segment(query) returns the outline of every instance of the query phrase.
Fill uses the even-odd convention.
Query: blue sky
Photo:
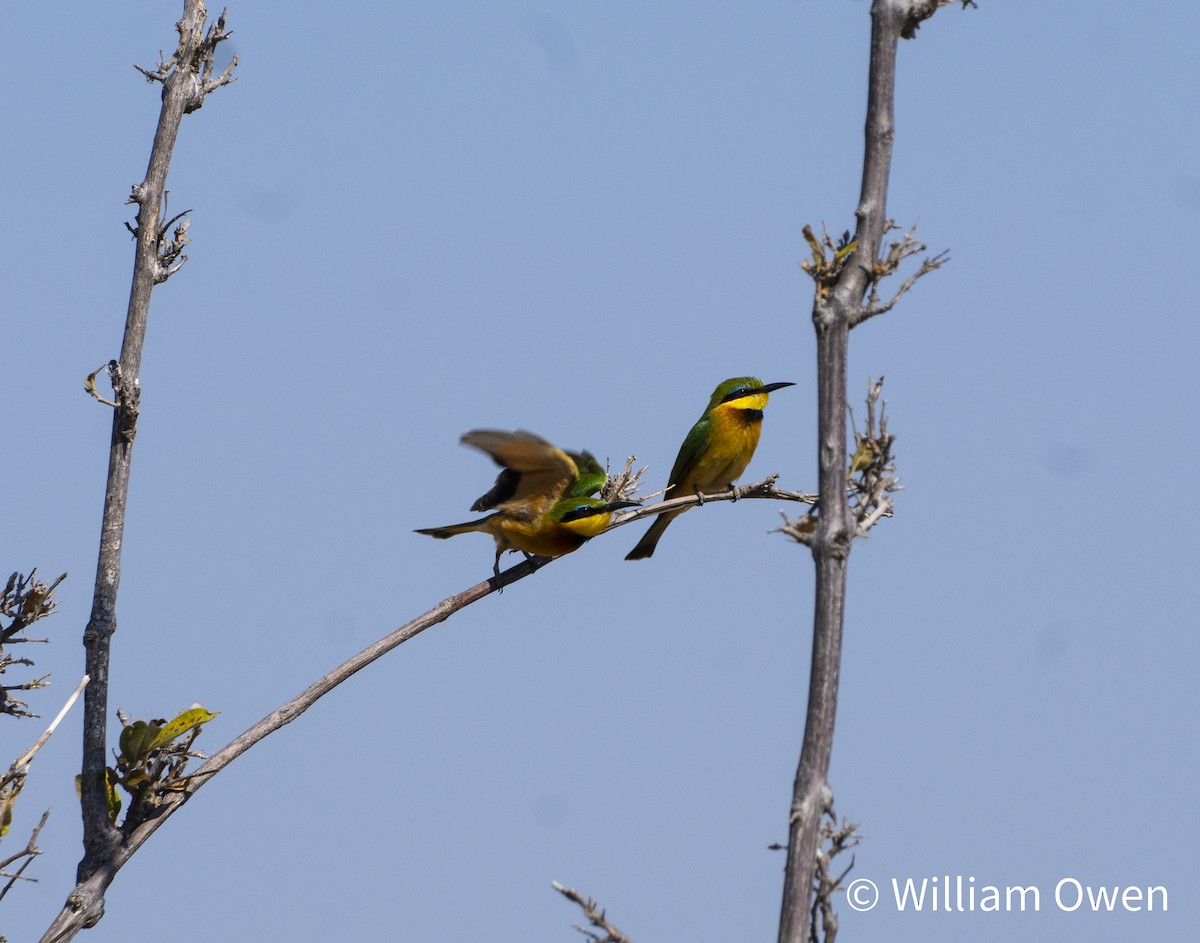
[[[490,572],[492,549],[483,536],[436,543],[410,531],[464,519],[495,469],[456,441],[470,427],[522,428],[619,463],[635,453],[656,489],[716,382],[742,373],[799,384],[773,396],[749,481],[780,471],[785,488],[815,487],[814,353],[802,226],[852,229],[860,172],[869,22],[867,1],[756,2],[719,9],[681,2],[380,4],[340,10],[303,2],[231,6],[239,79],[185,121],[170,174],[171,208],[194,208],[188,266],[154,294],[126,539],[110,702],[135,717],[169,716],[196,701],[221,712],[200,742],[214,750],[359,648]],[[1192,413],[1200,178],[1195,8],[1130,16],[1125,3],[981,2],[979,11],[944,10],[901,49],[889,213],[953,261],[851,337],[851,396],[883,373],[903,490],[894,517],[854,548],[833,779],[838,812],[863,824],[854,875],[877,881],[961,874],[981,885],[1039,885],[1042,910],[1028,914],[841,912],[844,939],[1092,940],[1131,936],[1187,940],[1200,928],[1192,887],[1199,829],[1189,756],[1196,718]],[[120,940],[170,913],[174,939],[573,939],[578,912],[549,889],[555,879],[597,897],[634,940],[774,938],[787,816],[807,689],[812,573],[807,552],[772,533],[780,509],[759,501],[695,510],[674,524],[650,562],[623,561],[644,525],[623,528],[433,629],[365,671],[208,784],[120,873],[91,941]],[[144,173],[159,97],[132,68],[173,47],[178,4],[139,2],[99,15],[82,5],[19,5],[8,11],[0,115],[7,130],[2,296],[9,451],[3,468],[5,568],[71,574],[37,662],[56,682],[34,702],[49,717],[82,673],[80,635],[90,604],[111,416],[82,392],[83,376],[118,353],[132,260],[124,198]],[[34,885],[17,887],[0,907],[0,933],[33,940],[62,905],[78,859],[78,708],[37,760],[7,849],[51,806]],[[1094,886],[1167,886],[1168,913],[1059,913],[1052,889],[1065,876]],[[37,737],[40,722],[6,723],[0,740],[9,759]]]

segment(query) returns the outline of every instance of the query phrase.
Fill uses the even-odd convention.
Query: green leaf
[[[0,797],[0,838],[6,835],[10,828],[12,820],[12,809],[17,794],[16,791],[8,791],[4,796]]]
[[[117,816],[122,806],[122,801],[115,788],[118,782],[118,774],[111,767],[106,767],[106,790],[108,810],[110,822],[116,823]]]
[[[130,765],[135,765],[141,762],[149,755],[162,731],[165,721],[160,718],[149,723],[139,720],[124,727],[119,738],[120,753]]]
[[[211,712],[201,707],[197,706],[182,712],[160,729],[150,745],[150,749],[162,747],[193,729],[198,727],[216,717],[219,712]]]
[[[109,818],[111,822],[115,824],[117,816],[122,806],[122,801],[115,788],[119,781],[118,773],[110,767],[106,767],[105,771],[106,783],[106,795]],[[77,797],[82,798],[82,775],[78,774],[74,777],[75,789]]]

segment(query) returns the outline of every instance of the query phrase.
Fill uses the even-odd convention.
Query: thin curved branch
[[[819,495],[812,493],[779,490],[776,485],[779,475],[774,474],[761,481],[715,492],[707,492],[700,496],[695,494],[671,498],[624,512],[615,518],[605,532],[632,522],[680,508],[697,507],[711,502],[736,501],[743,499],[767,499],[796,502],[815,505]]]
[[[34,744],[13,762],[7,775],[14,776],[25,776],[36,754],[47,742],[76,701],[91,679],[85,674],[76,688],[68,698],[54,719]]]
[[[531,557],[500,573],[499,579],[490,578],[449,597],[351,657],[216,751],[186,779],[184,788],[164,796],[151,818],[142,821],[128,832],[121,831],[117,849],[75,888],[58,918],[42,938],[42,943],[58,943],[72,938],[81,927],[93,925],[103,913],[104,895],[118,872],[158,828],[209,780],[257,743],[298,718],[319,699],[382,656],[468,606],[554,562],[551,558]],[[640,507],[613,520],[605,533],[633,521],[673,509],[706,503],[756,498],[813,503],[817,496],[800,492],[780,491],[775,486],[777,474],[762,481],[712,494],[684,496]],[[89,915],[95,914],[99,911],[92,923],[82,923]]]
[[[490,578],[446,598],[426,612],[416,617],[350,658],[217,751],[188,778],[189,785],[181,793],[180,804],[192,795],[208,780],[256,743],[294,720],[326,694],[383,655],[466,607],[505,587],[524,579],[543,567],[555,562],[553,558],[531,557],[501,572],[499,579]],[[775,488],[776,474],[762,481],[742,487],[704,495],[703,501],[695,495],[667,500],[633,510],[614,519],[604,533],[640,519],[678,508],[706,503],[758,498],[814,503],[817,496],[800,492],[780,491]],[[134,833],[134,837],[150,825],[148,835],[174,810],[169,810]]]
[[[19,852],[7,858],[0,860],[0,877],[9,879],[0,890],[0,901],[4,898],[8,892],[18,880],[36,880],[23,877],[24,872],[37,856],[43,853],[41,849],[37,847],[37,840],[49,817],[50,811],[48,808],[42,815],[39,821],[32,831],[26,847]],[[5,870],[17,861],[21,862],[18,868],[11,872]]]
[[[908,277],[887,301],[881,299],[877,291],[879,283],[894,274],[906,259],[926,250],[926,246],[914,237],[915,226],[903,235],[900,240],[892,242],[886,255],[876,261],[873,278],[870,285],[870,292],[866,303],[859,306],[851,313],[850,328],[854,327],[871,318],[890,311],[903,295],[907,293],[920,278],[940,268],[949,261],[949,251],[945,250],[923,259],[917,271]]]

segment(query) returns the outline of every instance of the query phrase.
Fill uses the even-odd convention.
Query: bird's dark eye
[[[565,523],[573,521],[599,513],[600,510],[589,504],[580,504],[575,506],[561,516],[560,522]]]
[[[746,394],[750,392],[750,388],[743,386],[735,388],[730,395],[741,394]]]

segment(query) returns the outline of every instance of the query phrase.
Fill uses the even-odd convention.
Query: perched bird
[[[502,469],[493,487],[472,505],[472,511],[496,511],[478,520],[437,528],[419,529],[414,532],[444,539],[467,532],[490,533],[496,541],[495,575],[498,579],[500,555],[509,550],[551,557],[565,555],[606,529],[614,510],[637,505],[631,501],[606,502],[591,496],[606,483],[605,471],[589,453],[567,453],[528,431],[471,430],[459,441],[488,453]]]
[[[740,377],[726,380],[717,386],[703,414],[685,438],[668,479],[668,498],[730,487],[743,474],[755,451],[760,435],[764,408],[771,392],[795,384],[791,382],[778,382],[764,385],[757,377]],[[687,508],[661,513],[625,559],[636,560],[652,556],[658,541],[673,519]]]

